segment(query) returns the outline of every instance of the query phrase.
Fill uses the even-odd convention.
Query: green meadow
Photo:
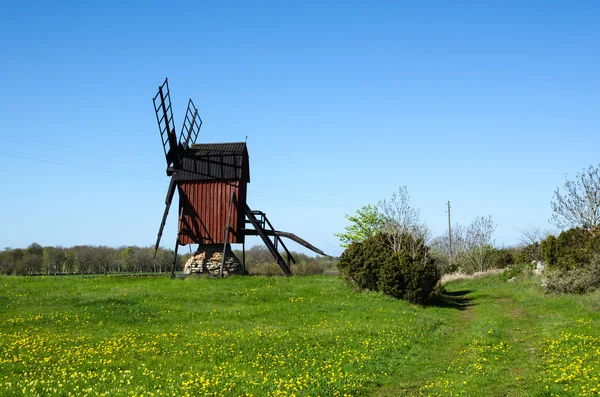
[[[546,295],[539,286],[539,279],[529,278],[509,283],[496,276],[447,282],[447,296],[435,306],[420,307],[376,293],[356,292],[340,278],[324,276],[298,277],[250,277],[169,279],[165,277],[3,277],[0,281],[0,396],[400,396],[404,395],[523,396],[566,396],[597,395],[600,390],[600,295]]]

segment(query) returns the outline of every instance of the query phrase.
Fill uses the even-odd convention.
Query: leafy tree
[[[22,268],[26,274],[30,275],[40,273],[42,268],[43,263],[42,259],[43,251],[43,247],[37,243],[33,243],[28,246],[24,253],[20,255],[22,255]],[[18,262],[16,265],[20,267]],[[22,274],[21,271],[17,272]]]
[[[144,271],[150,271],[153,263],[153,254],[152,250],[145,248],[140,248],[135,251],[135,259],[137,271],[141,272]]]
[[[551,206],[553,213],[551,220],[558,228],[580,228],[592,231],[596,233],[600,232],[600,165],[596,167],[590,166],[579,173],[577,173],[574,180],[566,180],[563,186],[564,192],[563,194],[558,187],[554,193],[554,197],[551,202]]]
[[[68,249],[66,250],[65,251],[65,259],[64,263],[63,272],[68,274],[74,272],[75,272],[76,266],[76,255],[73,249]]]
[[[127,273],[128,271],[135,270],[135,262],[136,260],[134,252],[132,248],[131,247],[127,247],[122,251],[120,255],[123,268],[123,270]]]
[[[88,246],[77,246],[72,249],[75,251],[75,272],[83,274],[93,271],[95,259],[92,247]]]
[[[11,274],[13,270],[14,266],[11,262],[10,259],[10,252],[7,250],[0,252],[0,274]]]
[[[171,267],[174,255],[174,251],[170,250],[167,250],[160,248],[159,249],[154,260],[154,267],[155,265],[154,271],[161,273],[165,271]]]
[[[99,246],[94,249],[95,256],[97,259],[99,266],[100,266],[97,272],[105,274],[109,272],[116,272],[120,263],[119,258],[119,254],[117,250],[113,248],[105,246]]]
[[[357,210],[354,215],[345,215],[346,219],[351,223],[345,227],[345,231],[342,233],[335,234],[335,236],[339,237],[341,242],[341,247],[346,248],[353,242],[363,242],[367,239],[381,233],[384,224],[382,215],[378,210],[378,206],[367,205]]]
[[[23,261],[22,262],[24,266],[27,275],[37,274],[41,273],[43,262],[42,256],[35,254],[27,252],[23,257]]]
[[[20,249],[7,249],[8,251],[7,256],[7,260],[10,262],[12,271],[18,275],[22,275],[27,274],[26,267],[24,263],[24,257],[27,253],[26,250]]]
[[[65,260],[65,256],[64,252],[62,248],[48,247],[43,247],[43,270],[48,274],[52,274],[56,275],[60,268],[61,270]]]
[[[42,257],[43,253],[43,247],[39,244],[34,242],[27,247],[26,252],[32,254]]]

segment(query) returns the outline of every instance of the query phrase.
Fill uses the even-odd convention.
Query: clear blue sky
[[[182,122],[188,97],[194,98],[204,122],[198,142],[243,141],[248,135],[251,175],[249,206],[265,211],[278,229],[293,232],[335,256],[342,251],[334,234],[346,226],[345,214],[391,196],[400,185],[407,185],[414,204],[435,235],[446,233],[446,201],[451,200],[453,221],[465,224],[478,215],[491,215],[498,226],[495,237],[497,245],[513,245],[520,235],[514,230],[534,223],[547,228],[553,190],[582,168],[600,162],[600,2],[590,1],[552,1],[294,2],[21,2],[3,2],[0,17],[2,95],[0,99],[0,246],[24,247],[35,241],[43,245],[153,245],[169,180],[151,102],[158,86],[169,76],[177,126]],[[176,213],[172,210],[162,244],[172,248],[176,233]]]

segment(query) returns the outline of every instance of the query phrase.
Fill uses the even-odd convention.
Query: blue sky
[[[153,245],[169,184],[151,100],[160,84],[169,76],[176,125],[181,125],[188,97],[193,97],[204,122],[198,142],[248,141],[251,175],[248,200],[250,207],[265,211],[278,229],[293,232],[335,256],[342,252],[334,235],[346,226],[345,214],[388,197],[404,184],[434,235],[446,233],[446,201],[451,200],[453,221],[466,224],[477,215],[491,215],[497,225],[496,244],[513,245],[520,237],[516,229],[532,224],[548,227],[553,190],[584,167],[600,163],[600,52],[600,2],[573,1],[273,2],[20,2],[3,3],[0,18],[2,94],[0,98],[0,246],[24,247],[35,241],[43,245]],[[172,248],[176,233],[176,214],[171,212],[162,245]]]

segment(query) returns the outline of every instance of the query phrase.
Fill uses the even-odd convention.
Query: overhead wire
[[[137,167],[155,170],[165,170],[162,167],[106,154],[79,148],[65,147],[62,143],[40,140],[33,142],[4,133],[0,133],[0,139],[6,141],[16,143],[30,147],[36,147],[101,160],[107,160],[124,164],[132,165]],[[32,157],[18,152],[12,151],[13,153],[0,152],[3,155],[80,169],[134,178],[158,182],[162,182],[162,179],[155,178],[142,175],[95,167],[76,164],[46,156],[45,158],[40,158],[40,156]],[[283,197],[279,195],[275,195],[260,193],[248,192],[249,195],[261,197],[323,205],[350,208],[357,208],[361,206],[360,204],[351,204],[346,200],[351,199],[367,202],[368,200],[360,197],[344,195],[344,196],[328,193],[327,196],[338,201],[341,199],[349,204],[342,204],[316,200],[309,200],[301,198],[291,197]],[[259,183],[253,183],[254,187],[270,189],[293,191],[323,196],[323,191],[316,192],[312,190],[294,186],[289,186],[277,184],[277,186]]]
[[[163,182],[163,179],[161,179],[135,174],[122,172],[113,170],[87,166],[58,160],[49,157],[44,158],[27,156],[17,152],[9,153],[4,151],[0,151],[0,155],[8,156],[42,163],[53,164],[71,168],[127,177],[156,182]],[[275,195],[252,192],[248,192],[248,195],[252,196],[268,198],[279,200],[313,204],[344,208],[358,208],[360,205],[352,204],[343,204],[319,200],[309,200],[295,197]],[[309,193],[313,193],[305,189],[297,189],[284,186],[270,186],[275,189],[283,189],[303,191]],[[257,184],[254,186],[262,187],[266,187],[265,185]]]
[[[0,150],[0,155],[2,155],[34,161],[52,164],[64,166],[74,168],[116,175],[159,182],[163,182],[161,180],[154,178],[120,172],[116,171],[106,170],[90,167],[78,165],[57,161],[31,157],[18,154],[4,152]]]
[[[71,154],[102,160],[108,160],[125,164],[133,165],[139,167],[157,169],[161,169],[158,166],[142,163],[119,157],[111,156],[103,153],[95,152],[77,148],[72,148],[45,141],[30,142],[20,138],[11,136],[6,134],[0,133],[0,139],[10,142],[21,144],[30,147],[38,147]]]
[[[155,178],[112,170],[93,167],[56,160],[57,159],[38,157],[33,157],[16,152],[11,153],[4,151],[0,151],[0,155],[23,159],[38,162],[58,165],[66,167],[109,174],[157,182],[163,182],[162,179]],[[257,193],[248,192],[248,195],[253,196],[269,198],[279,200],[299,202],[322,205],[338,207],[352,208],[357,207],[354,205],[344,204],[321,201],[308,200],[295,197],[286,197]]]
[[[0,133],[0,139],[10,142],[61,152],[102,160],[108,160],[155,170],[162,168],[153,165],[145,164],[108,155],[102,153],[85,150],[77,148],[68,148],[54,142],[44,141],[28,142],[20,138],[5,134]],[[112,170],[108,170],[95,167],[84,166],[67,162],[63,160],[59,160],[46,156],[44,160],[40,156],[32,157],[13,151],[13,154],[4,152],[0,152],[0,154],[34,161],[43,162],[75,168],[135,178],[161,182],[162,180],[155,178]],[[284,197],[261,193],[248,193],[251,195],[275,199],[324,205],[351,208],[356,208],[360,206],[356,204],[343,204],[313,200],[309,200],[292,197]],[[296,191],[311,194],[323,196],[323,192],[315,192],[308,189],[281,185],[275,186],[254,183],[253,186],[269,189]],[[343,197],[329,194],[328,197],[338,200]],[[344,201],[350,198],[358,200],[364,200],[356,197],[343,196]]]

